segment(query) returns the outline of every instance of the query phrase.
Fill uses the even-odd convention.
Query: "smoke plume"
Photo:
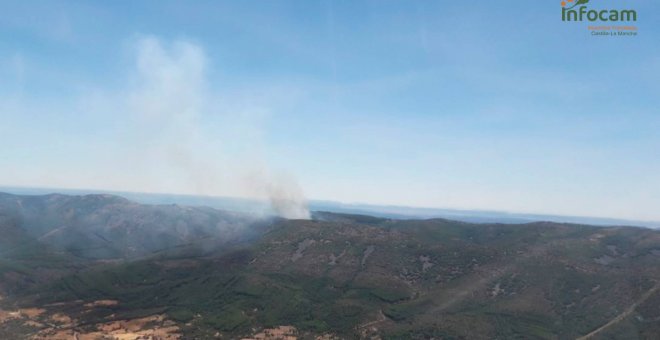
[[[129,109],[132,113],[135,130],[132,147],[135,151],[134,164],[130,164],[135,176],[143,177],[152,187],[163,188],[167,191],[193,193],[201,195],[235,196],[258,199],[269,202],[274,212],[283,218],[309,219],[309,213],[302,190],[293,176],[287,172],[276,175],[265,162],[258,137],[263,135],[260,112],[252,113],[249,107],[232,110],[232,106],[222,102],[222,95],[213,92],[207,79],[209,61],[204,51],[198,44],[183,40],[165,43],[154,37],[142,37],[135,42],[136,61],[132,79],[132,89],[127,95]]]

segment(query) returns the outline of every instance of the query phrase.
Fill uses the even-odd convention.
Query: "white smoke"
[[[258,171],[251,172],[246,178],[246,182],[258,193],[267,197],[272,208],[278,216],[290,219],[309,219],[310,215],[302,189],[298,184],[295,178],[285,173],[271,173],[267,168],[262,168]]]
[[[136,130],[132,141],[136,156],[132,169],[137,176],[151,182],[151,187],[165,187],[167,191],[182,191],[203,195],[240,196],[268,201],[278,215],[285,218],[308,219],[309,213],[302,190],[293,176],[285,173],[276,175],[264,164],[263,157],[257,157],[259,141],[254,138],[263,134],[255,131],[261,129],[260,124],[251,120],[254,114],[223,109],[209,89],[207,78],[209,61],[204,51],[198,44],[188,41],[180,40],[167,44],[154,37],[147,37],[136,40],[136,65],[132,81],[133,87],[128,95],[129,109],[133,114]]]
[[[268,188],[268,192],[271,206],[278,215],[278,216],[289,219],[310,219],[310,213],[306,204],[304,204],[305,200],[302,191],[299,186],[291,186],[289,182],[286,186],[281,182],[271,182]]]

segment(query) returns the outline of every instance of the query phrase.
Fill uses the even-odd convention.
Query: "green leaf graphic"
[[[578,0],[574,5],[568,8],[569,9],[571,9],[579,5],[583,5],[588,3],[590,1],[588,0]]]

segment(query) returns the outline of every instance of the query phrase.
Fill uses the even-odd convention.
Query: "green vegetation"
[[[136,318],[163,313],[179,325],[187,338],[206,338],[218,332],[228,337],[240,337],[260,328],[292,325],[305,334],[331,333],[344,338],[378,335],[388,339],[465,338],[547,339],[579,337],[610,321],[650,290],[660,278],[660,239],[658,231],[634,228],[605,228],[547,223],[516,225],[459,223],[445,220],[401,221],[360,216],[322,213],[323,221],[298,221],[274,220],[261,227],[262,235],[252,242],[207,243],[208,238],[153,253],[135,260],[96,261],[80,258],[59,248],[44,246],[9,225],[22,246],[9,248],[10,242],[2,243],[7,255],[0,259],[1,288],[13,294],[2,303],[37,306],[62,301],[116,299],[120,304],[96,309],[86,314],[61,307],[88,328],[103,320]],[[660,315],[660,294],[655,293],[640,304],[634,314],[607,330],[606,336],[652,338],[659,330],[655,321]],[[27,333],[19,324],[6,323],[0,336]]]

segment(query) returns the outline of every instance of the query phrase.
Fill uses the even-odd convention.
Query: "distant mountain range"
[[[19,195],[0,193],[0,216],[7,224],[21,230],[13,234],[32,239],[44,245],[80,258],[93,259],[125,259],[138,258],[164,249],[168,249],[201,240],[220,243],[237,242],[255,231],[256,218],[248,214],[223,211],[212,208],[174,205],[143,205],[119,196],[104,194],[74,195],[53,194],[41,195]],[[5,236],[4,242],[10,247],[19,248],[22,243],[17,241],[12,242]],[[10,248],[2,250],[11,253],[15,251]]]
[[[526,223],[538,221],[547,221],[561,223],[571,223],[607,226],[637,226],[653,228],[660,228],[660,221],[645,221],[610,218],[540,214],[514,213],[497,211],[448,209],[379,205],[356,203],[344,203],[320,200],[310,200],[309,205],[310,210],[355,214],[362,214],[389,218],[408,219],[443,218],[467,222],[480,223]],[[28,194],[39,195],[57,192],[76,195],[85,194],[104,193],[122,196],[140,203],[151,204],[176,204],[194,206],[206,206],[224,210],[264,214],[275,214],[267,202],[248,199],[225,197],[167,194],[140,193],[111,191],[58,189],[7,187],[0,187],[0,191],[19,194]]]

